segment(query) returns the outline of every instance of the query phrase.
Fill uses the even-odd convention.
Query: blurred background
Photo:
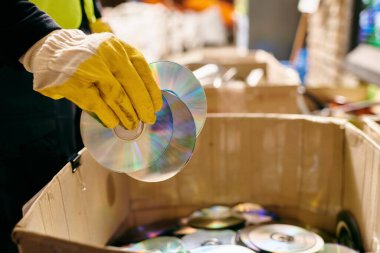
[[[378,90],[380,66],[380,0],[189,0],[151,0],[139,1],[101,0],[103,17],[117,36],[141,50],[149,62],[160,60],[171,60],[187,66],[191,69],[205,87],[209,102],[209,112],[253,112],[298,113],[348,117],[380,113],[378,106]],[[222,104],[227,100],[224,93],[228,94],[228,101],[234,101],[236,94],[236,103],[227,107]]]

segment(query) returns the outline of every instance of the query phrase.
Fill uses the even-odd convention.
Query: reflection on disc
[[[232,208],[233,212],[240,214],[241,213],[253,212],[257,212],[265,209],[260,205],[253,203],[241,203],[236,205]]]
[[[270,225],[266,225],[255,227],[249,232],[248,237],[249,242],[251,243],[259,249],[264,251],[275,252],[281,252],[314,253],[320,251],[323,247],[324,243],[322,238],[316,234],[299,227],[291,225],[279,224],[274,224]]]
[[[141,251],[169,253],[187,253],[187,252],[182,243],[181,240],[175,237],[156,237],[158,238],[148,239],[146,240],[136,244],[130,247],[123,247],[122,249],[125,251]]]
[[[220,219],[216,219],[205,217],[198,217],[190,218],[188,224],[188,225],[196,228],[211,229],[220,229],[235,228],[242,227],[244,224],[245,220],[242,218],[230,216],[230,217]]]
[[[163,91],[163,95],[169,106],[171,111],[173,132],[170,142],[165,151],[160,157],[148,166],[138,170],[125,172],[130,176],[138,180],[148,182],[157,182],[165,180],[174,176],[185,166],[192,156],[196,140],[196,128],[194,120],[191,113],[185,104],[176,96],[169,92]]]
[[[191,234],[196,232],[198,230],[189,226],[184,226],[186,227],[182,227],[174,232],[174,235],[179,236],[183,236]]]
[[[184,245],[187,250],[191,250],[202,246],[217,245],[231,245],[235,244],[235,242],[236,232],[235,232],[231,230],[222,230],[218,231],[218,230],[211,231],[207,230],[197,230],[194,234],[185,235],[182,239]]]
[[[236,245],[220,245],[218,246],[206,246],[197,248],[193,250],[191,250],[191,253],[254,253],[253,251],[245,247],[240,246]]]
[[[109,244],[115,246],[120,246],[127,245],[131,243],[135,243],[140,242],[144,240],[154,238],[159,236],[170,235],[175,231],[180,228],[180,221],[177,219],[162,219],[164,220],[159,220],[148,224],[135,226],[129,229],[114,241]]]
[[[171,91],[177,95],[187,106],[191,112],[195,122],[197,136],[198,136],[206,120],[207,108],[206,96],[203,88],[197,79],[190,70],[176,63],[165,61],[158,61],[150,64],[151,69],[154,77],[157,82],[162,90],[166,90]]]
[[[356,253],[358,252],[354,250],[345,246],[337,244],[327,243],[326,245],[325,243],[323,250],[322,249],[321,253]]]
[[[135,134],[134,131],[129,131],[120,126],[113,129],[106,128],[95,118],[86,112],[82,111],[80,126],[82,139],[84,144],[94,159],[104,167],[117,172],[122,172],[126,173],[143,169],[151,165],[162,156],[168,146],[173,134],[173,124],[172,113],[168,102],[165,97],[165,92],[163,92],[163,106],[161,110],[156,113],[157,119],[154,125],[140,124],[139,133]],[[131,139],[129,133],[134,137],[139,136],[135,139]]]
[[[257,204],[251,203],[239,203],[241,204],[236,205],[232,208],[232,212],[236,215],[243,217],[246,221],[247,224],[259,224],[269,222],[274,220],[276,215],[266,210],[261,206]]]

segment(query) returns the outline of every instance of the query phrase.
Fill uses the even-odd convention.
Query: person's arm
[[[33,45],[39,40],[51,32],[60,28],[58,24],[44,12],[40,10],[32,3],[26,0],[4,0],[2,4],[3,11],[0,17],[0,26],[3,33],[0,43],[0,64],[13,65],[17,64],[20,57]]]
[[[27,71],[33,73],[33,89],[44,95],[54,99],[66,98],[84,110],[95,113],[107,127],[114,128],[119,124],[129,129],[135,129],[140,121],[150,124],[154,123],[156,119],[155,113],[161,109],[162,103],[162,94],[151,72],[148,64],[141,53],[133,47],[109,33],[103,33],[87,35],[77,29],[62,29],[47,15],[25,0],[5,0],[6,14],[0,17],[2,27],[5,32],[0,41],[0,60],[7,63],[21,62]]]
[[[102,6],[100,1],[98,0],[93,0],[94,8],[94,12],[96,19],[98,19],[102,17],[101,12]]]

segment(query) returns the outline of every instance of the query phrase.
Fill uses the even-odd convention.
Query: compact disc
[[[251,203],[241,203],[237,205],[235,205],[232,209],[232,211],[234,215],[238,215],[244,218],[245,219],[247,224],[259,224],[273,221],[276,217],[277,216],[273,213],[266,210],[261,206],[257,204]]]
[[[185,166],[192,156],[196,140],[196,128],[194,120],[191,113],[185,104],[175,95],[164,91],[163,94],[171,110],[173,131],[169,144],[166,148],[165,152],[156,160],[147,167],[141,169],[125,172],[130,176],[138,180],[148,182],[157,182],[165,180],[174,176]]]
[[[203,88],[200,83],[194,75],[190,70],[176,63],[171,62],[167,61],[159,61],[150,64],[151,69],[154,77],[158,84],[162,90],[167,90],[172,92],[176,95],[184,102],[191,112],[195,122],[197,136],[198,136],[205,122],[207,113],[207,105],[206,96]]]
[[[227,206],[219,205],[215,205],[195,211],[191,216],[192,217],[203,217],[215,219],[221,219],[226,218],[231,216],[231,208]]]
[[[131,243],[135,243],[140,242],[144,240],[166,235],[171,235],[180,228],[180,221],[177,219],[165,219],[159,220],[148,224],[136,226],[129,229],[116,239],[108,244],[115,246],[120,246],[127,245]]]
[[[291,225],[279,224],[273,224],[269,225],[265,225],[254,227],[248,232],[247,238],[249,242],[247,246],[252,244],[261,251],[277,252],[281,252],[314,253],[319,251],[323,248],[324,242],[322,238],[318,235],[296,226]]]
[[[352,249],[342,245],[330,243],[326,243],[328,244],[325,244],[323,250],[322,249],[321,253],[356,253],[359,252]]]
[[[196,232],[188,235],[185,235],[182,239],[184,245],[187,250],[191,250],[199,247],[211,245],[231,245],[235,244],[236,232],[235,232],[231,230],[212,230],[214,231],[206,230],[197,230]]]
[[[264,210],[264,208],[260,205],[253,203],[245,202],[247,203],[242,203],[235,205],[232,209],[233,212],[238,213],[243,213],[259,211]]]
[[[85,111],[82,112],[80,125],[83,142],[86,147],[94,159],[104,167],[117,172],[130,172],[142,169],[147,167],[154,163],[158,158],[162,156],[169,144],[173,134],[173,121],[169,103],[166,99],[167,92],[163,92],[163,108],[156,114],[157,118],[154,125],[140,124],[137,130],[140,133],[135,133],[135,131],[129,131],[120,126],[113,129],[107,128],[94,117]],[[127,133],[131,133],[130,137]]]
[[[245,222],[244,218],[230,216],[226,218],[216,219],[205,217],[198,217],[190,218],[188,222],[188,225],[192,227],[199,228],[208,229],[213,230],[211,229],[216,229],[239,228],[243,226]]]
[[[309,224],[301,222],[300,220],[289,218],[282,217],[277,219],[276,222],[278,224],[284,224],[291,225],[295,226],[300,227],[306,230],[316,234],[320,236],[323,240],[325,244],[328,243],[335,242],[336,240],[335,236],[326,231],[323,230],[315,227]],[[271,223],[274,224],[274,223],[275,222]]]
[[[362,238],[360,232],[359,227],[352,213],[347,210],[343,210],[337,215],[337,219],[336,232],[337,242],[342,245],[344,245],[354,249],[360,252],[364,252],[364,250]]]
[[[190,251],[192,253],[252,253],[254,252],[250,249],[242,246],[234,245],[221,245],[217,246],[206,246],[197,248]]]
[[[182,237],[180,236],[183,236],[188,235],[196,232],[198,230],[194,228],[189,226],[185,226],[180,228],[174,232],[174,235]]]
[[[187,251],[181,241],[181,240],[175,237],[156,237],[158,238],[149,239],[133,245],[129,247],[123,247],[122,250],[127,251],[142,251],[166,253],[187,253]]]
[[[252,249],[256,252],[258,252],[261,250],[258,248],[250,241],[249,236],[250,232],[257,226],[248,226],[250,227],[246,227],[243,229],[238,231],[237,236],[237,240],[239,243],[237,244],[241,244]]]
[[[85,112],[82,113],[81,122],[81,131],[83,142],[95,160],[103,166],[114,171],[119,172],[126,173],[138,180],[152,182],[161,181],[170,178],[183,168],[191,156],[195,145],[196,137],[195,123],[190,112],[182,101],[177,97],[171,93],[163,90],[163,108],[156,114],[157,118],[155,125],[140,124],[141,128],[134,131],[130,131],[119,126],[113,129],[105,128],[96,118]]]

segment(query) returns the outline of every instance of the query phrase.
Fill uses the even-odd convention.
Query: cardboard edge
[[[11,236],[13,241],[17,244],[18,244],[18,239],[20,239],[20,234],[24,234],[26,230],[22,228],[20,224],[24,222],[31,214],[32,210],[34,210],[38,204],[38,203],[43,196],[43,192],[51,186],[54,182],[58,180],[58,178],[64,174],[65,173],[72,173],[72,167],[70,163],[71,162],[67,162],[61,170],[37,193],[28,201],[26,203],[23,208],[25,212],[24,211],[22,219],[16,224],[16,225],[12,232]],[[86,153],[86,148],[84,148],[78,152],[78,155],[82,155],[85,151]],[[36,233],[34,234],[38,234],[40,233]],[[34,232],[29,232],[32,233]]]
[[[330,123],[343,126],[349,122],[345,119],[343,119],[327,117],[308,115],[288,114],[266,113],[209,113],[208,112],[207,117],[224,118],[234,117],[249,118],[265,119],[284,120],[282,119],[289,120],[306,120],[311,122],[320,123],[324,123],[328,124]]]
[[[21,229],[16,228],[14,232],[15,236],[23,240],[21,244],[17,244],[22,253],[22,246],[19,246],[27,242],[33,242],[33,245],[44,245],[44,251],[40,253],[51,252],[55,252],[54,249],[58,249],[65,250],[61,252],[70,253],[78,252],[87,253],[108,253],[129,252],[127,251],[116,248],[97,246],[63,239],[59,238],[32,232],[25,231]],[[34,252],[38,252],[38,246]]]

